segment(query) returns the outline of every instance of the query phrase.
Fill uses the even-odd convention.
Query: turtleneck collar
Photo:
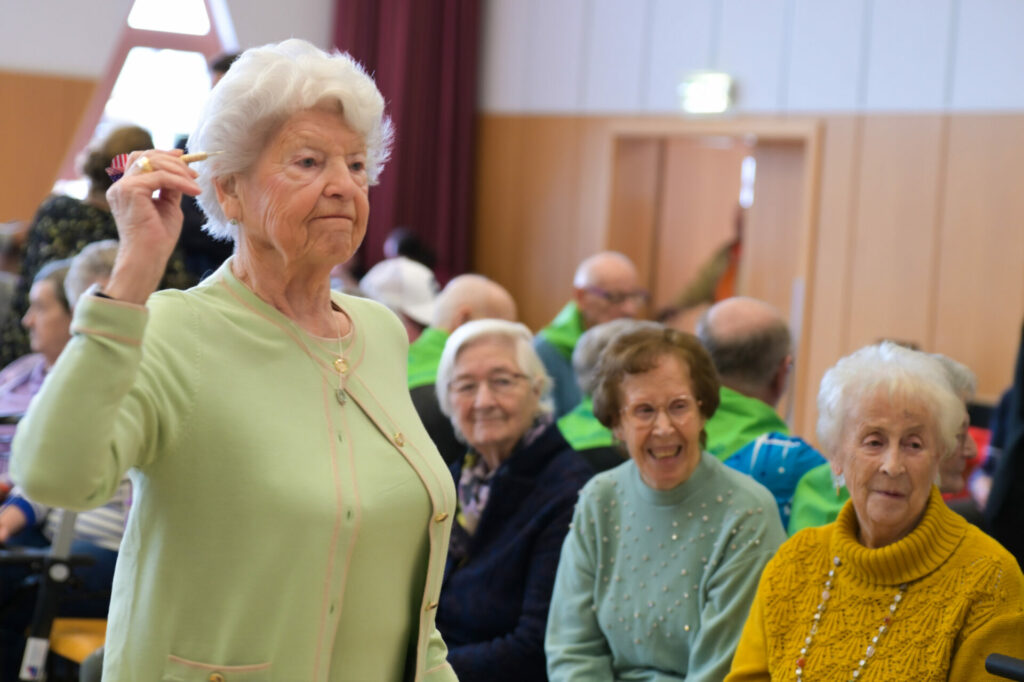
[[[830,545],[831,555],[840,557],[844,568],[856,573],[864,580],[872,584],[893,585],[915,581],[933,572],[947,560],[963,539],[969,525],[963,518],[948,508],[937,488],[933,485],[925,511],[917,527],[901,540],[881,548],[869,549],[857,540],[858,523],[852,501],[848,501],[838,516]]]
[[[706,485],[712,475],[714,457],[706,452],[701,452],[701,460],[688,479],[673,488],[666,490],[658,490],[649,486],[643,481],[636,463],[631,459],[629,465],[632,470],[630,477],[630,483],[639,498],[655,506],[673,506],[681,503],[700,492]]]

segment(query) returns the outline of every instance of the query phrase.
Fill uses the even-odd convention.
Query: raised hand
[[[104,292],[116,299],[142,304],[157,287],[179,237],[183,218],[180,206],[182,194],[198,195],[201,190],[194,179],[199,174],[181,161],[182,150],[149,150],[130,154],[124,176],[112,185],[106,195],[118,229],[120,245],[114,271]]]

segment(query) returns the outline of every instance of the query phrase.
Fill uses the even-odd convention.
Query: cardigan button
[[[445,521],[449,516],[447,512],[441,512],[434,517],[434,521],[437,523],[441,523]]]
[[[405,442],[404,436],[399,432],[395,432],[393,439],[395,444],[400,447],[404,446]]]
[[[430,603],[429,603],[426,609],[428,611],[435,610],[438,606],[438,602],[432,602]]]
[[[225,682],[226,679],[224,675],[218,672],[215,672],[210,674],[208,678],[209,682]]]

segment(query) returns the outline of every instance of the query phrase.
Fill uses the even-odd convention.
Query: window
[[[157,148],[173,148],[180,138],[191,133],[208,95],[211,81],[206,64],[212,57],[239,49],[225,0],[135,0],[104,79],[99,83],[62,166],[55,191],[84,197],[88,184],[79,179],[75,163],[78,156],[94,140],[101,139],[114,127],[127,124],[140,125],[150,130]]]

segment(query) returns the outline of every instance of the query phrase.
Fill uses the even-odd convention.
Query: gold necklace
[[[813,638],[817,633],[828,601],[831,597],[831,591],[836,573],[842,562],[836,555],[832,560],[833,566],[829,571],[826,578],[820,600],[816,608],[811,627],[808,634],[804,640],[804,645],[800,650],[796,665],[795,673],[797,681],[802,681],[808,651],[811,645]],[[898,586],[898,591],[889,607],[887,613],[867,647],[864,654],[858,661],[857,667],[853,670],[849,679],[853,682],[857,682],[860,678],[867,663],[874,655],[882,635],[886,633],[907,588],[907,583],[903,583]]]
[[[333,362],[333,366],[338,375],[338,386],[335,391],[335,395],[339,404],[344,405],[347,401],[347,395],[345,385],[345,377],[349,368],[346,360],[344,356],[344,350],[342,342],[343,335],[340,321],[335,320],[338,333],[338,356]],[[334,307],[332,301],[332,317],[334,313]]]

